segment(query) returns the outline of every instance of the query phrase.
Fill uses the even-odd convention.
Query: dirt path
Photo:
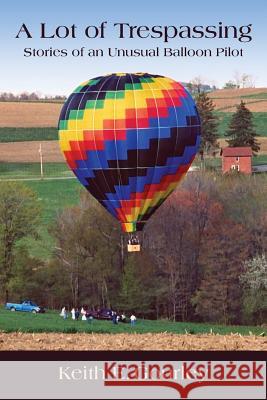
[[[185,335],[167,334],[163,333],[159,334],[76,334],[50,333],[35,334],[15,333],[5,334],[7,333],[0,333],[0,350],[259,350],[267,350],[267,338],[254,336],[228,335],[225,336],[208,334],[204,335]]]

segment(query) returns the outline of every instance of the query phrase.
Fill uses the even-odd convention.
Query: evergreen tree
[[[233,115],[230,123],[229,128],[225,135],[225,136],[229,138],[227,141],[230,147],[244,147],[249,146],[252,150],[256,154],[260,149],[259,143],[256,138],[256,132],[254,128],[253,121],[253,116],[249,109],[245,105],[245,104],[242,100],[239,106],[237,106],[237,110]]]
[[[217,140],[218,136],[217,132],[218,128],[218,119],[214,112],[215,107],[212,101],[204,91],[197,96],[196,100],[197,106],[201,121],[201,136],[202,134],[200,149],[200,154],[208,153],[212,152],[219,147]]]

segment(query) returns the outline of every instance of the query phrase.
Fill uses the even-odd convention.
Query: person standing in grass
[[[64,306],[61,311],[60,316],[63,317],[64,321],[67,317],[67,314],[66,307]]]
[[[71,311],[72,319],[73,320],[75,320],[76,319],[75,314],[75,308],[73,307]]]
[[[81,316],[86,315],[86,313],[85,306],[82,306],[81,310],[80,314],[81,312]]]
[[[114,324],[118,324],[117,315],[117,314],[114,310],[112,313],[112,323]]]
[[[78,320],[80,315],[80,313],[77,307],[75,310],[75,320]]]
[[[126,319],[126,317],[124,313],[122,313],[120,317],[122,323],[123,321],[123,323],[127,322]]]
[[[133,313],[130,318],[131,324],[131,326],[135,326],[137,318],[136,317]]]

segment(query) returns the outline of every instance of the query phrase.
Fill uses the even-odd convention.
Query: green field
[[[8,333],[11,332],[54,332],[75,333],[79,332],[112,333],[164,333],[162,332],[181,334],[187,333],[196,334],[212,333],[226,335],[224,334],[238,333],[242,335],[247,335],[251,334],[264,336],[267,332],[266,329],[260,327],[246,326],[231,326],[215,325],[203,323],[196,323],[174,322],[163,320],[154,321],[139,319],[135,327],[131,327],[129,323],[123,324],[113,325],[111,321],[106,321],[94,320],[90,323],[83,321],[72,321],[69,315],[67,320],[63,320],[59,315],[59,312],[50,311],[44,314],[35,314],[19,312],[13,312],[0,308],[0,331]]]
[[[267,92],[258,92],[260,93],[255,93],[244,95],[237,95],[227,96],[225,95],[224,97],[218,96],[217,97],[213,95],[212,96],[211,98],[214,99],[238,99],[236,100],[245,99],[253,99],[266,100],[267,98]]]
[[[258,155],[255,157],[253,157],[253,159],[252,163],[254,166],[263,164],[267,164],[267,155]]]
[[[53,127],[41,128],[43,127],[28,128],[4,127],[0,127],[0,143],[12,142],[31,141],[58,140],[58,133],[57,128]]]
[[[0,163],[0,180],[10,179],[19,180],[39,180],[44,183],[49,185],[49,179],[62,178],[62,180],[69,178],[65,180],[75,180],[76,178],[72,172],[68,167],[66,163],[43,163],[43,174],[44,180],[42,181],[41,178],[40,163]],[[221,157],[205,157],[205,166],[210,167],[221,168]],[[253,156],[252,165],[256,165],[267,164],[267,154],[263,155],[258,155],[254,157]],[[199,157],[197,157],[192,164],[196,166],[200,166],[201,164]],[[54,185],[50,186],[54,188]]]
[[[255,128],[258,136],[262,136],[267,137],[267,113],[263,112],[256,112],[258,113],[253,113]],[[224,139],[224,135],[228,128],[231,117],[233,113],[229,112],[224,112],[216,111],[216,115],[218,116],[219,120],[219,137]]]
[[[56,127],[42,128],[15,128],[7,127],[9,128],[2,127],[0,130],[0,143],[9,142],[32,141],[58,140],[58,132]],[[267,136],[267,113],[260,112],[253,113],[256,130],[259,136]],[[233,113],[229,112],[215,111],[219,118],[219,137],[223,138],[224,134],[227,129],[230,119]]]
[[[11,163],[13,162],[5,163],[0,163],[0,179],[41,179],[40,163]],[[66,163],[43,163],[43,174],[45,178],[55,178],[53,177],[62,178],[73,177],[74,179],[74,175],[68,167]]]
[[[41,203],[42,209],[42,220],[38,232],[40,236],[38,240],[31,239],[27,239],[26,243],[29,244],[30,252],[32,256],[46,260],[51,256],[54,246],[54,240],[48,232],[49,227],[57,213],[65,207],[73,205],[78,203],[81,190],[84,190],[76,179],[68,179],[64,180],[25,181],[25,184],[38,194],[38,198]]]
[[[250,94],[246,95],[242,95],[241,98],[245,98],[258,99],[267,99],[267,92],[261,92],[259,93]]]

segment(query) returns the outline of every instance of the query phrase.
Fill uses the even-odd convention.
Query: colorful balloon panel
[[[59,121],[59,130],[60,146],[68,164],[79,180],[87,189],[122,225],[123,231],[132,232],[142,229],[148,219],[171,193],[186,173],[196,154],[200,141],[200,121],[194,101],[191,96],[181,84],[167,77],[145,73],[128,74],[120,73],[95,78],[83,83],[69,96],[62,109]]]

